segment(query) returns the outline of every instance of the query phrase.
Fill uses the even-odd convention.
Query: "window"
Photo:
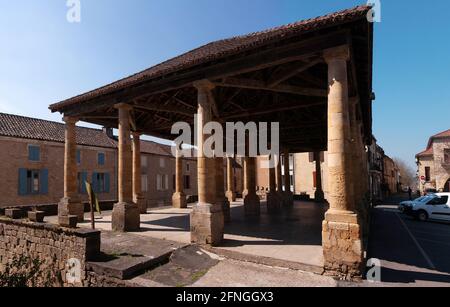
[[[148,176],[146,175],[141,175],[141,191],[144,192],[148,192]]]
[[[165,159],[164,158],[160,158],[160,168],[165,168]]]
[[[190,181],[190,177],[189,175],[185,175],[184,178],[184,189],[189,189],[191,188]]]
[[[98,153],[98,165],[102,166],[105,165],[105,153]]]
[[[449,197],[447,196],[443,196],[439,197],[436,197],[431,200],[428,204],[429,205],[443,205],[447,204],[448,200]]]
[[[147,162],[148,161],[147,156],[142,155],[141,158],[141,167],[147,168],[148,165]]]
[[[174,173],[172,180],[173,191],[174,190],[176,190],[176,176]]]
[[[28,148],[28,153],[29,161],[35,162],[39,162],[40,160],[40,147],[38,146],[33,145],[29,145]]]
[[[317,186],[317,175],[316,174],[318,173],[314,172],[313,173],[313,188],[316,188]]]
[[[188,163],[186,163],[186,171],[189,172],[190,172],[190,164]]]
[[[19,169],[19,195],[25,196],[26,195],[44,195],[48,194],[48,169],[38,170]]]
[[[162,175],[158,174],[157,177],[157,190],[160,191],[165,191],[169,189],[169,176],[167,175]]]
[[[450,149],[444,149],[444,162],[450,164]]]
[[[426,182],[430,182],[431,180],[431,168],[429,167],[425,167],[425,178]]]
[[[87,194],[86,183],[88,176],[87,172],[80,172],[77,174],[78,186],[78,192],[81,194]]]
[[[76,160],[78,165],[82,164],[81,163],[81,150],[78,149],[76,152]]]
[[[94,190],[95,193],[109,193],[110,191],[110,177],[108,173],[96,173],[94,172],[92,176],[92,186]]]

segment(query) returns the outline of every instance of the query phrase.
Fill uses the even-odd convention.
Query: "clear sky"
[[[255,31],[363,4],[364,0],[121,0],[81,0],[81,23],[68,23],[66,19],[66,0],[0,0],[0,111],[60,121],[61,115],[48,112],[48,105],[95,88],[146,68],[210,41]],[[412,164],[416,153],[424,149],[429,136],[450,128],[450,23],[448,16],[450,9],[450,0],[421,1],[417,0],[382,0],[382,22],[376,25],[374,53],[374,88],[377,98],[374,104],[374,133],[388,155],[403,158]]]

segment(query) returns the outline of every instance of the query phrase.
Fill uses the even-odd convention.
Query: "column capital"
[[[348,45],[343,45],[336,47],[327,49],[323,51],[323,56],[326,62],[328,63],[331,61],[338,60],[349,61],[350,59],[350,50]]]
[[[78,118],[70,116],[65,116],[64,115],[63,120],[66,124],[76,124],[79,120]]]
[[[133,106],[129,104],[125,103],[119,103],[114,105],[114,108],[118,109],[122,109],[130,111],[133,109]]]
[[[142,134],[141,132],[133,131],[131,133],[133,137],[133,141],[136,137],[136,139],[141,139],[139,138],[143,135]]]
[[[204,79],[203,80],[195,81],[193,84],[193,85],[196,89],[200,91],[201,90],[205,90],[210,91],[214,89],[216,87],[214,83],[213,84],[210,80]]]

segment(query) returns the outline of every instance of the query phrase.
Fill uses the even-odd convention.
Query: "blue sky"
[[[127,0],[81,0],[81,24],[69,24],[66,19],[66,0],[0,0],[0,111],[54,120],[61,120],[60,114],[50,114],[47,108],[50,104],[95,88],[146,68],[210,41],[259,30],[363,4],[366,1],[340,0]],[[382,22],[376,25],[374,53],[374,90],[377,96],[374,106],[374,133],[388,155],[401,157],[412,164],[416,153],[423,149],[430,135],[450,128],[450,23],[447,16],[450,11],[450,0],[423,1],[413,0],[382,0]]]

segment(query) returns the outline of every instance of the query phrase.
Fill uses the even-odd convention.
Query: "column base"
[[[253,194],[247,194],[245,198],[244,199],[244,206],[245,216],[248,217],[259,217],[260,215],[260,199],[256,193],[251,193]]]
[[[147,214],[147,203],[146,199],[142,196],[138,196],[134,201],[137,206],[139,209],[140,214]]]
[[[80,223],[84,222],[84,205],[80,200],[71,198],[62,198],[59,203],[58,206],[58,216],[67,216],[71,215],[79,217],[78,218],[78,222]]]
[[[223,241],[224,235],[224,217],[222,207],[217,205],[199,203],[194,206],[190,218],[190,222],[191,242],[199,244],[208,244],[213,246],[217,246]]]
[[[277,192],[270,192],[268,193],[267,194],[267,209],[269,214],[275,214],[281,212],[282,202],[282,200]]]
[[[326,214],[323,224],[322,237],[322,242],[324,257],[324,269],[326,275],[333,276],[342,279],[348,280],[361,279],[363,272],[363,258],[362,231],[359,222],[358,215],[353,212],[330,210]]]
[[[187,208],[187,199],[185,194],[181,192],[177,192],[173,194],[172,200],[172,204],[174,208],[183,209]]]
[[[226,197],[230,203],[235,202],[236,200],[236,193],[232,191],[227,191],[226,193]]]
[[[289,192],[283,192],[282,195],[283,193],[284,202],[284,206],[288,207],[292,207],[294,204],[294,196],[292,192],[288,191]]]
[[[139,208],[136,204],[132,203],[115,203],[112,214],[112,230],[119,232],[125,232],[138,231],[140,228],[140,213]]]
[[[316,191],[315,193],[315,197],[314,201],[317,202],[324,202],[325,200],[324,192],[322,191]]]

